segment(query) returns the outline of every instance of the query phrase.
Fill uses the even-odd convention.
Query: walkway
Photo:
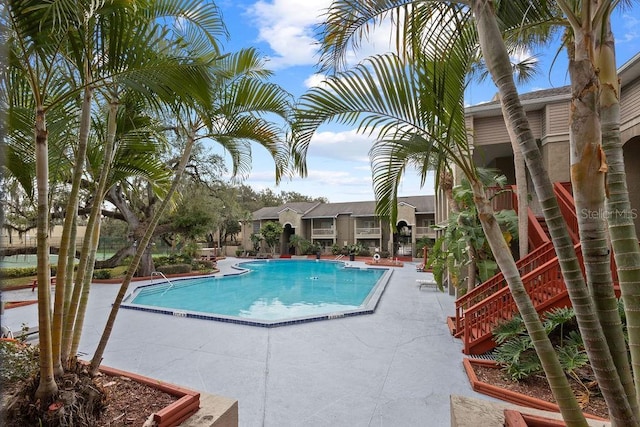
[[[415,264],[405,263],[405,267],[395,269],[375,314],[270,329],[154,314],[124,309],[120,312],[103,361],[105,365],[130,371],[212,394],[218,394],[238,399],[240,426],[450,426],[449,396],[453,394],[475,396],[462,367],[461,343],[450,335],[444,319],[454,311],[454,298],[429,287],[418,288],[415,280],[429,273],[416,273]],[[93,285],[80,351],[88,360],[95,349],[117,290],[118,285]],[[2,321],[13,330],[19,330],[22,323],[37,325],[36,306],[5,310]],[[28,290],[2,293],[3,300],[34,298],[34,294]],[[231,258],[218,263],[224,272],[236,260]]]

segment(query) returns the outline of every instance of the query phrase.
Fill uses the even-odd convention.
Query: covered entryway
[[[291,255],[295,255],[296,248],[289,245],[290,240],[291,236],[296,234],[294,229],[290,223],[284,225],[283,233],[281,241],[281,249],[280,254],[282,255],[287,254]]]

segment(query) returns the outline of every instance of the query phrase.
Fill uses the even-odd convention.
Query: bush
[[[20,277],[33,276],[37,274],[37,267],[33,267],[13,268],[4,268],[0,269],[0,275],[5,278],[16,278]]]
[[[192,266],[189,264],[173,264],[169,265],[163,265],[156,268],[157,271],[166,274],[177,274],[190,273],[192,270]]]
[[[381,258],[385,258],[385,259],[390,257],[390,252],[386,250],[384,250],[379,252],[381,257]]]
[[[153,257],[154,264],[159,265],[165,265],[186,264],[190,264],[193,258],[187,254],[182,253],[178,254],[173,254],[165,256],[161,256]]]
[[[36,265],[31,267],[7,268],[0,268],[0,277],[8,278],[15,278],[33,276],[37,275],[37,269]],[[51,277],[54,277],[56,274],[57,266],[51,266],[50,271]]]
[[[215,262],[210,260],[197,260],[191,263],[192,270],[203,271],[212,271],[215,266]]]
[[[360,249],[357,255],[359,256],[366,257],[371,256],[371,252],[369,248],[364,248]]]
[[[244,254],[244,250],[240,249],[236,249],[235,253],[236,257],[240,257]]]
[[[98,269],[100,270],[95,270],[93,273],[93,278],[96,279],[101,280],[110,279],[112,278],[112,274],[110,269]]]

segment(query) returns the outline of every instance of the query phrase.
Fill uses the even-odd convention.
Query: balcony
[[[381,236],[381,228],[379,227],[365,227],[361,228],[357,228],[355,229],[355,233],[356,237],[361,238],[380,238]]]
[[[416,238],[425,237],[435,238],[436,237],[436,233],[434,229],[430,227],[413,227],[413,230],[415,234]]]
[[[311,231],[312,238],[332,238],[336,236],[334,228],[313,228]]]

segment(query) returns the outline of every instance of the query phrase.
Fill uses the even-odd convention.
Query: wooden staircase
[[[503,274],[501,272],[455,301],[455,317],[449,322],[453,335],[463,340],[463,354],[482,354],[495,348],[492,331],[500,323],[513,317],[518,311]],[[554,248],[547,233],[546,226],[541,224],[529,208],[529,246],[532,250],[528,255],[519,260],[516,264],[524,285],[535,306],[538,313],[557,307],[565,307],[571,305]],[[579,243],[577,219],[569,184],[555,183],[554,190],[563,216],[568,226],[580,264],[583,265],[581,248]],[[507,206],[503,197],[496,209],[517,208],[515,188],[511,188],[511,207]]]

